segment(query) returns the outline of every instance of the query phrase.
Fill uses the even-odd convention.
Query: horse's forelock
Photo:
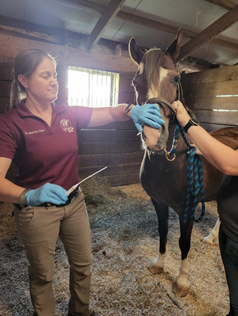
[[[146,76],[147,82],[147,86],[153,86],[157,84],[159,80],[159,71],[158,71],[161,64],[162,53],[161,49],[158,49],[154,48],[156,49],[151,49],[145,53],[142,61],[144,62],[144,72]]]

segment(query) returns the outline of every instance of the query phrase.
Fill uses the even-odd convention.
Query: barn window
[[[77,105],[93,107],[102,107],[113,106],[118,103],[119,77],[118,73],[103,71],[99,70],[89,69],[79,67],[75,67],[69,66],[68,73],[68,105]]]

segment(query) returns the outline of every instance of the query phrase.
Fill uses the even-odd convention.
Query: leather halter
[[[170,110],[172,113],[172,114],[176,115],[176,111],[172,106],[172,104],[164,99],[154,98],[152,98],[148,100],[147,103],[152,104],[156,103],[162,106],[163,108],[163,105],[167,106]]]
[[[170,110],[172,114],[172,121],[171,119],[170,124],[174,123],[176,115],[176,111],[172,106],[172,104],[164,99],[154,98],[152,98],[148,100],[147,103],[151,104],[155,104],[155,103],[159,105],[160,105],[163,109],[164,105],[168,107]]]
[[[170,110],[173,115],[173,122],[174,122],[176,115],[176,110],[173,108],[171,103],[164,99],[160,98],[152,98],[148,100],[147,101],[146,103],[152,104],[156,103],[162,107],[163,109],[163,105],[167,106]],[[177,93],[177,100],[181,100],[179,101],[183,102],[183,92],[180,78],[178,82]]]

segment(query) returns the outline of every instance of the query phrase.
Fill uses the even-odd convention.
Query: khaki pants
[[[72,200],[69,204],[64,207],[28,207],[24,208],[20,211],[15,206],[14,211],[18,231],[26,247],[26,254],[29,261],[29,270],[30,290],[31,298],[36,316],[55,316],[55,303],[52,286],[53,274],[54,253],[58,236],[60,236],[65,248],[68,258],[70,266],[70,289],[69,312],[75,316],[89,316],[93,312],[89,302],[90,292],[92,256],[91,253],[91,237],[88,217],[84,201],[84,195],[80,191]]]

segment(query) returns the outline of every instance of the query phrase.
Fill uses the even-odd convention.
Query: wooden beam
[[[124,12],[120,11],[117,15],[116,17],[123,20],[133,23],[148,27],[154,29],[169,33],[176,35],[177,35],[179,28],[174,26],[170,25],[160,22],[137,16]],[[222,47],[238,50],[238,44],[228,41],[220,39],[217,38],[212,40],[213,43]],[[184,37],[192,38],[197,37],[198,33],[193,31],[181,28]]]
[[[61,28],[54,27],[50,27],[38,24],[32,22],[28,23],[28,22],[17,19],[11,18],[7,18],[0,15],[0,34],[21,38],[49,43],[54,43],[62,46],[77,47],[80,45],[80,47],[85,47],[85,45],[88,35],[76,32]],[[101,38],[98,44],[109,47],[114,52],[117,42]],[[124,47],[123,50],[126,51],[127,49],[127,45],[122,43],[120,44]]]
[[[120,11],[116,14],[116,18],[129,22],[149,27],[155,29],[174,34],[177,34],[178,30],[178,27],[177,27],[160,22],[155,21],[145,18],[128,13],[126,12]],[[74,5],[74,6],[87,8],[98,12],[102,14],[106,8],[106,6],[94,3],[94,2],[83,0],[54,0],[56,1],[65,3],[70,5]],[[183,35],[189,37],[194,37],[198,34],[195,32],[183,29]]]
[[[0,25],[21,29],[23,29],[28,32],[31,31],[29,32],[43,33],[48,35],[49,36],[54,36],[58,38],[61,38],[62,33],[62,29],[56,27],[50,26],[46,26],[39,24],[31,22],[24,21],[19,19],[8,17],[0,15]]]
[[[144,26],[172,34],[177,35],[179,28],[171,25],[156,21],[145,18],[128,13],[127,12],[119,11],[116,16],[116,18],[132,23]],[[67,4],[82,7],[86,7],[89,9],[94,10],[101,13],[107,8],[103,5],[96,4],[90,1],[82,0],[54,0],[56,1],[63,2]],[[217,45],[227,48],[238,50],[238,44],[228,41],[220,39],[213,39],[212,42]],[[198,33],[191,30],[181,29],[184,37],[192,38],[197,37]]]
[[[94,2],[86,0],[54,0],[60,2],[67,4],[73,5],[77,7],[85,7],[92,10],[99,12],[102,14],[106,7],[106,6],[98,4]]]
[[[150,28],[177,35],[178,31],[179,28],[171,25],[156,21],[145,18],[128,13],[121,11],[117,14],[116,18],[132,23],[133,23],[144,26]],[[183,29],[182,28],[183,35],[187,37],[194,37],[198,34],[197,33],[189,30]]]
[[[0,34],[7,35],[7,36],[20,37],[25,39],[38,41],[46,43],[55,44],[60,44],[59,42],[51,40],[49,40],[39,36],[33,36],[19,32],[14,30],[10,30],[2,27],[0,25]]]
[[[233,2],[229,0],[205,0],[208,2],[212,3],[228,10],[230,10],[236,6],[236,3]]]
[[[236,22],[238,21],[238,5],[236,5],[236,6],[217,20],[204,30],[198,34],[195,38],[192,39],[184,45],[181,48],[179,56],[177,60],[177,62],[183,59],[188,56],[194,51],[210,41],[216,36],[228,28]]]
[[[94,49],[90,54],[83,49],[57,45],[59,44],[53,44],[47,43],[47,46],[44,42],[32,40],[6,35],[0,34],[0,62],[6,62],[6,60],[12,61],[20,51],[27,49],[40,49],[48,52],[52,54],[52,56],[57,56],[57,61],[59,65],[65,64],[73,66],[80,67],[96,69],[102,69],[106,71],[110,71],[122,73],[135,73],[137,69],[136,65],[129,57],[129,55],[118,57],[111,53],[111,49],[109,49],[105,46],[96,45]]]
[[[120,10],[126,0],[111,0],[109,4],[105,10],[104,11],[101,17],[95,26],[87,40],[86,47],[89,52],[92,48],[98,41],[106,28],[112,21]]]

